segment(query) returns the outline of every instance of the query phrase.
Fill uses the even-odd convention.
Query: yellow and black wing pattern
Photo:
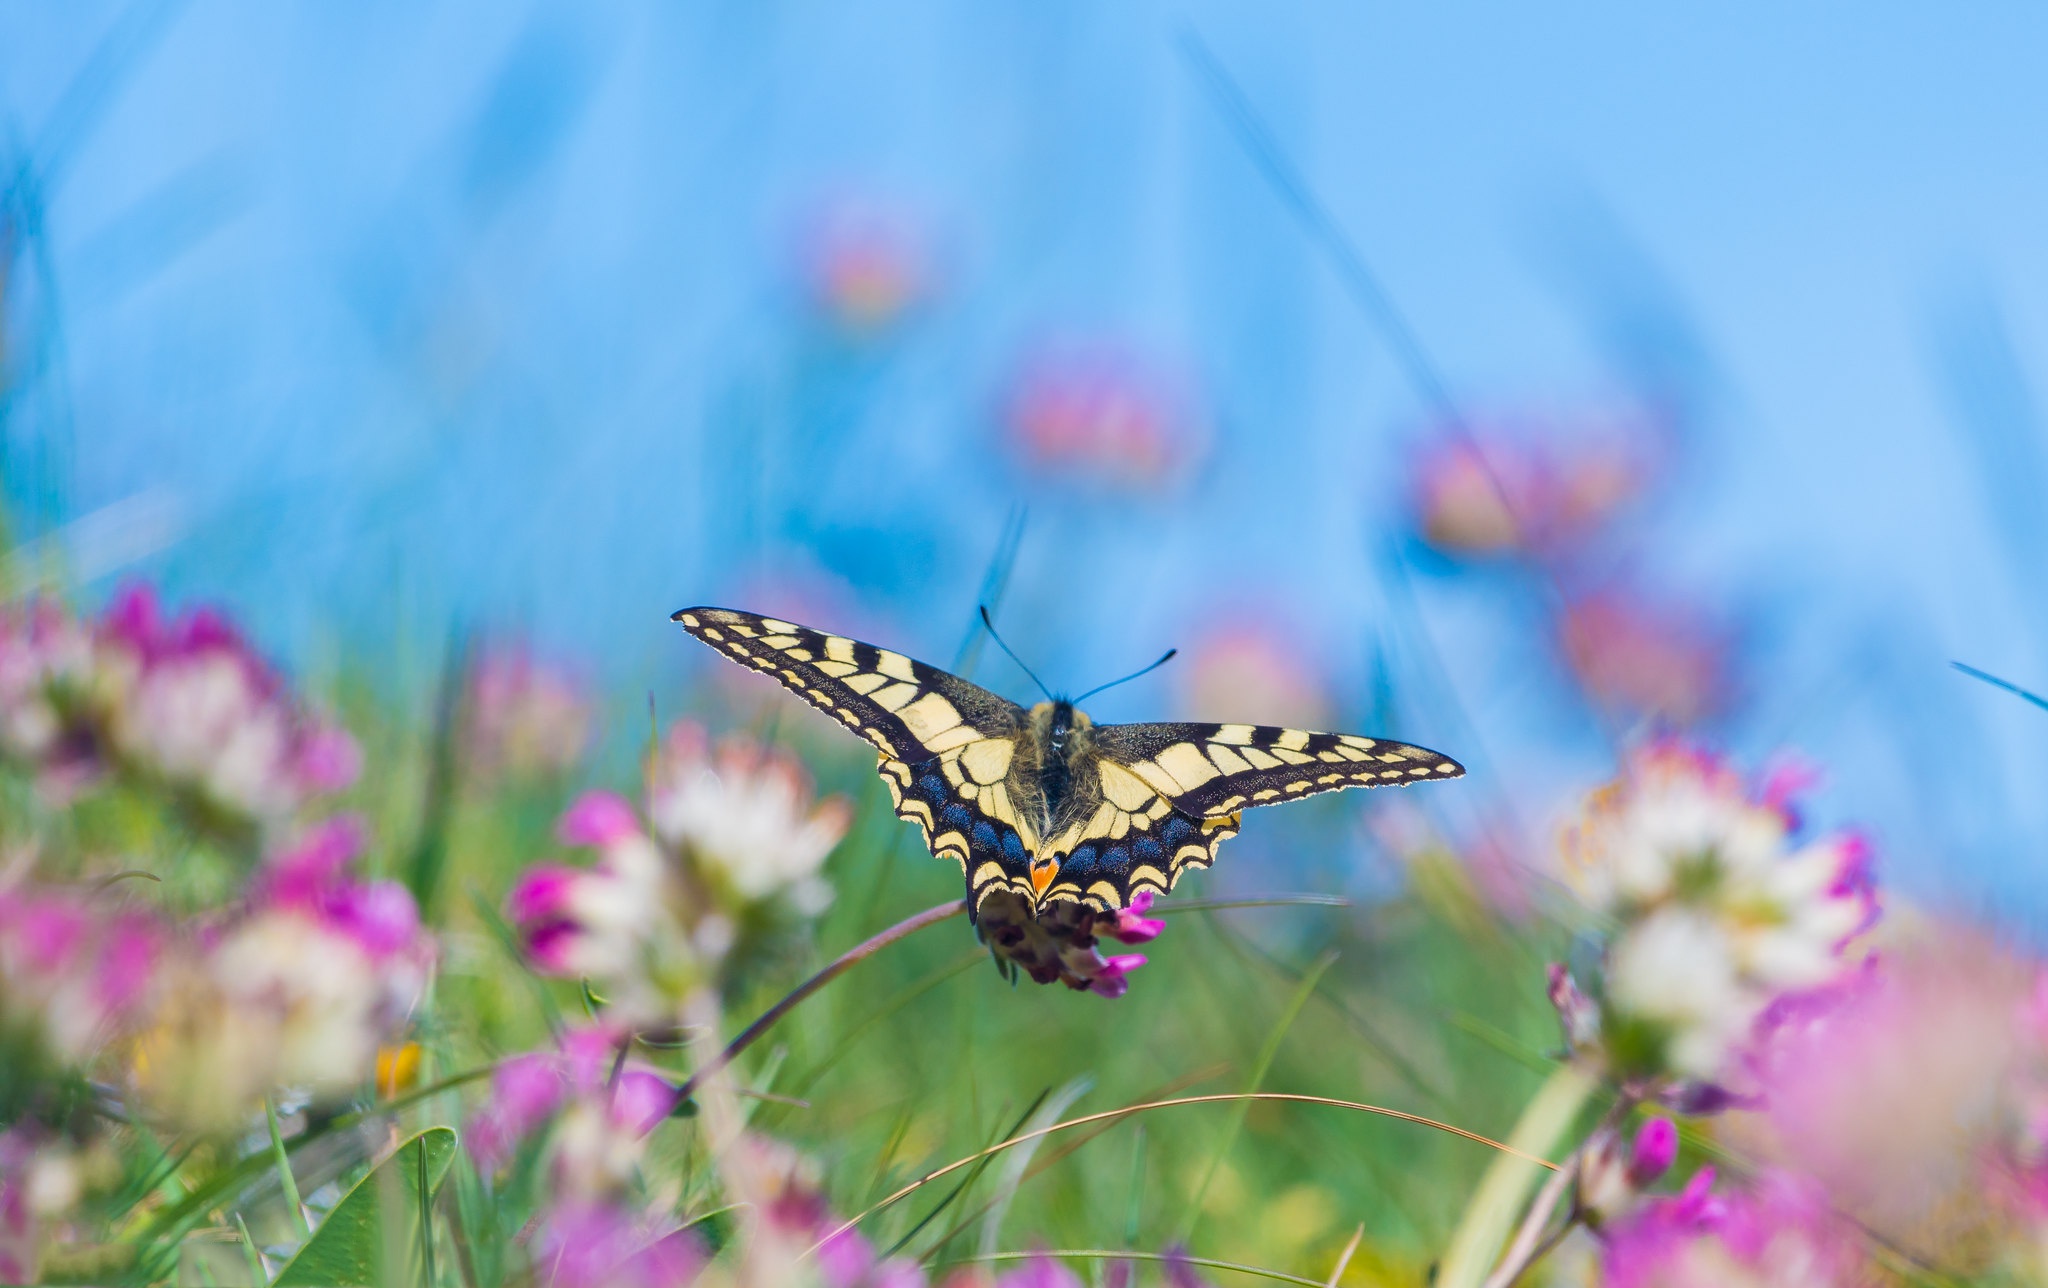
[[[1098,726],[1094,731],[1094,750],[1124,767],[1183,813],[1206,819],[1230,816],[1246,808],[1279,803],[1341,788],[1404,785],[1462,776],[1464,768],[1448,756],[1392,740],[1247,724],[1191,723],[1151,723]]]
[[[1459,777],[1465,771],[1457,762],[1432,751],[1388,740],[1246,724],[1153,723],[1093,726],[1083,754],[1092,771],[1101,795],[1046,847],[1060,859],[1046,898],[1069,897],[1106,911],[1124,907],[1140,889],[1165,894],[1188,869],[1209,867],[1221,842],[1237,834],[1241,810],[1343,788],[1400,785]]]
[[[672,617],[694,636],[734,660],[769,675],[805,701],[843,722],[874,745],[880,754],[879,770],[899,816],[918,825],[932,854],[955,859],[972,882],[976,871],[1027,881],[1030,853],[1038,847],[1038,833],[1027,802],[1018,802],[1013,764],[1026,733],[1025,713],[1020,707],[966,680],[893,651],[774,618],[728,609],[703,607],[681,610]]]

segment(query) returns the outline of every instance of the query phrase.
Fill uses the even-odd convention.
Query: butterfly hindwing
[[[727,609],[690,608],[673,615],[693,635],[735,660],[771,676],[801,698],[839,719],[880,751],[879,771],[899,817],[916,824],[932,854],[960,862],[971,893],[998,879],[1028,886],[1028,854],[1038,843],[1031,811],[1016,800],[1017,755],[1026,733],[1023,709],[968,681],[895,652],[778,619]]]
[[[1095,729],[1094,746],[1182,812],[1205,820],[1234,815],[1240,810],[1342,788],[1387,786],[1458,777],[1465,771],[1458,763],[1433,751],[1389,740],[1244,724],[1158,723],[1102,726]]]

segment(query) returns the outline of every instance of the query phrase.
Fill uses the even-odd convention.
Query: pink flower
[[[1228,721],[1249,719],[1310,729],[1328,727],[1332,705],[1318,667],[1285,630],[1257,624],[1254,614],[1251,621],[1239,620],[1197,637],[1189,648],[1179,676],[1183,705],[1194,719]]]
[[[1576,1049],[1614,1064],[1617,1075],[1727,1084],[1778,1023],[1778,1013],[1805,995],[1823,995],[1857,970],[1847,950],[1877,915],[1867,846],[1851,833],[1808,839],[1788,827],[1789,806],[1782,796],[1767,800],[1726,763],[1696,747],[1665,738],[1634,750],[1617,780],[1592,794],[1563,841],[1570,876],[1592,909],[1612,929],[1596,993],[1599,1047],[1589,1041],[1594,1025],[1586,1000],[1558,976],[1551,981]]]
[[[1736,694],[1734,647],[1728,632],[1703,620],[1696,613],[1653,602],[1628,589],[1613,588],[1569,598],[1558,621],[1561,650],[1571,676],[1588,701],[1627,720],[1685,726],[1698,725],[1730,709]]]
[[[324,927],[356,942],[377,963],[398,957],[425,958],[432,953],[422,934],[417,908],[409,891],[393,881],[363,883],[348,871],[365,844],[366,830],[358,816],[343,815],[312,827],[283,854],[267,862],[257,881],[254,903],[259,907],[295,911],[316,917]]]
[[[92,695],[103,740],[125,771],[201,799],[207,806],[265,830],[290,822],[316,799],[347,787],[359,769],[360,755],[346,733],[314,718],[293,699],[277,676],[222,615],[201,608],[175,620],[163,618],[152,591],[135,586],[118,597],[99,622],[94,649]]]
[[[851,333],[874,334],[898,322],[931,293],[934,275],[925,238],[909,217],[871,202],[840,201],[817,213],[805,231],[799,260],[805,288],[816,308],[836,325]]]
[[[831,1236],[818,1248],[817,1257],[820,1272],[827,1288],[924,1288],[928,1278],[920,1265],[906,1258],[880,1259],[870,1242],[855,1229],[846,1229]]]
[[[522,779],[559,775],[577,764],[588,745],[593,721],[592,702],[581,684],[564,669],[541,661],[522,645],[487,647],[470,672],[464,718],[464,748],[468,772],[486,781],[502,778]]]
[[[557,1201],[545,1212],[530,1244],[537,1281],[561,1288],[682,1288],[694,1281],[706,1262],[704,1251],[690,1232],[667,1229],[620,1202]]]
[[[1051,349],[1029,360],[1014,379],[1002,414],[1013,451],[1031,471],[1120,490],[1155,491],[1190,473],[1204,450],[1203,437],[1184,396],[1166,377],[1112,348]]]
[[[121,1030],[138,1025],[162,951],[164,930],[151,915],[121,909],[67,890],[0,886],[0,1029],[16,1026],[48,1043],[63,1061],[84,1061]]]
[[[594,790],[586,792],[577,799],[558,824],[557,835],[564,844],[602,849],[642,835],[642,828],[636,812],[626,800],[615,793]]]
[[[1113,999],[1123,996],[1129,987],[1128,978],[1129,973],[1146,964],[1148,958],[1142,954],[1129,954],[1105,959],[1101,970],[1088,984],[1089,990],[1101,996]]]
[[[566,1133],[557,1157],[557,1180],[580,1193],[602,1192],[614,1180],[619,1158],[637,1159],[641,1141],[674,1111],[680,1092],[664,1076],[619,1061],[626,1033],[614,1024],[592,1024],[564,1031],[555,1051],[530,1053],[506,1061],[494,1072],[490,1098],[472,1119],[467,1135],[485,1171],[501,1167],[525,1140],[566,1109],[579,1128]]]
[[[1138,890],[1127,906],[1116,913],[1113,924],[1103,932],[1129,946],[1148,942],[1157,937],[1166,927],[1162,919],[1146,916],[1155,901],[1154,891],[1149,888]]]
[[[1018,1268],[1005,1272],[996,1279],[996,1288],[1084,1288],[1083,1281],[1061,1262],[1042,1253],[1035,1253]]]
[[[1509,422],[1447,428],[1418,452],[1410,475],[1409,504],[1422,539],[1443,554],[1469,559],[1511,556],[1549,562],[1568,555],[1603,530],[1644,493],[1662,467],[1661,429],[1647,422],[1626,418],[1567,439],[1539,420],[1535,424]]]
[[[1676,1159],[1679,1146],[1679,1135],[1675,1125],[1669,1118],[1653,1117],[1641,1124],[1632,1145],[1628,1167],[1628,1179],[1639,1189],[1648,1186],[1668,1171]]]
[[[1604,1288],[1736,1288],[1741,1285],[1799,1284],[1801,1288],[1866,1288],[1879,1282],[1857,1229],[1831,1211],[1822,1192],[1810,1182],[1779,1173],[1765,1175],[1747,1189],[1721,1197],[1711,1195],[1712,1169],[1702,1169],[1679,1197],[1653,1202],[1610,1231],[1602,1256]]]

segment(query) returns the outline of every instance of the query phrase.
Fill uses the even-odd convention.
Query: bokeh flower
[[[1626,421],[1566,436],[1546,426],[1504,422],[1441,432],[1417,452],[1409,476],[1409,505],[1415,527],[1425,542],[1441,553],[1460,559],[1515,557],[1548,562],[1568,554],[1603,529],[1645,492],[1661,468],[1658,439],[1642,422]]]
[[[470,671],[464,707],[463,765],[471,776],[482,783],[558,776],[578,763],[589,744],[593,721],[592,700],[583,685],[566,669],[543,660],[522,644],[507,644],[484,647]]]
[[[124,769],[183,795],[207,816],[256,830],[258,837],[284,829],[314,801],[348,787],[360,769],[360,753],[347,733],[314,717],[291,697],[278,677],[223,616],[205,609],[166,619],[152,591],[138,585],[116,599],[96,628],[92,698],[104,728],[104,743]]]
[[[1226,721],[1255,719],[1262,723],[1313,729],[1328,728],[1333,707],[1317,667],[1286,634],[1248,621],[1234,621],[1196,639],[1188,648],[1180,674],[1181,704],[1193,719]]]
[[[1626,589],[1610,588],[1568,597],[1557,621],[1562,656],[1577,687],[1594,707],[1626,721],[1681,727],[1697,725],[1727,711],[1735,698],[1734,649],[1727,633],[1703,620],[1697,613],[1657,603]]]
[[[53,1228],[70,1215],[91,1188],[118,1172],[118,1163],[98,1144],[81,1146],[36,1123],[19,1123],[0,1131],[0,1280],[10,1284],[42,1282],[39,1276],[43,1247]]]
[[[1775,1002],[1824,989],[1849,975],[1848,942],[1875,921],[1877,906],[1866,843],[1852,833],[1803,840],[1789,796],[1768,780],[1752,790],[1728,764],[1701,750],[1667,738],[1632,752],[1619,779],[1595,792],[1563,839],[1569,874],[1592,910],[1611,928],[1591,999],[1599,1005],[1597,1057],[1623,1078],[1674,1077],[1710,1084],[1731,1075],[1733,1064]],[[1553,974],[1553,997],[1574,998],[1578,990]],[[1593,1025],[1567,1012],[1567,1029],[1583,1034]]]
[[[1162,374],[1117,349],[1102,347],[1047,349],[1024,362],[1004,399],[1002,420],[1013,454],[1033,473],[1106,489],[1143,492],[1165,488],[1193,471],[1203,453],[1206,440],[1186,395]]]
[[[649,770],[651,827],[624,798],[602,790],[584,793],[561,818],[557,835],[566,844],[595,851],[598,860],[587,869],[548,864],[529,870],[508,897],[508,911],[535,966],[551,974],[586,979],[622,1023],[670,1026],[692,990],[726,980],[794,923],[822,912],[832,895],[820,869],[851,823],[850,807],[842,799],[815,800],[809,778],[793,758],[736,736],[713,744],[701,727],[684,721],[671,730]]]
[[[703,726],[681,721],[672,727],[656,760],[650,786],[652,823],[659,839],[684,851],[704,878],[748,903],[784,896],[804,915],[816,915],[830,902],[831,890],[818,873],[851,824],[851,805],[838,796],[815,802],[809,775],[794,757],[737,735],[724,738],[714,748]]]
[[[1649,1117],[1629,1140],[1614,1128],[1602,1128],[1585,1145],[1577,1183],[1577,1209],[1583,1218],[1597,1227],[1611,1222],[1633,1209],[1643,1192],[1667,1172],[1678,1157],[1679,1136],[1675,1125],[1669,1118]]]
[[[90,688],[94,659],[92,633],[58,603],[39,598],[0,605],[0,762],[12,762],[33,774],[45,795],[60,801],[99,772],[97,738],[78,713]]]
[[[9,1050],[1,1058],[19,1072],[50,1063],[79,1067],[138,1022],[163,948],[164,928],[147,912],[121,908],[113,897],[19,882],[0,888],[0,1031]]]
[[[910,217],[872,202],[840,200],[820,210],[805,226],[798,263],[806,292],[817,311],[843,331],[856,335],[873,335],[900,321],[931,294],[936,281],[926,236]]]
[[[1681,1195],[1650,1202],[1609,1232],[1602,1254],[1602,1288],[1860,1288],[1880,1282],[1858,1231],[1830,1208],[1822,1191],[1808,1180],[1772,1172],[1742,1189],[1723,1194],[1712,1193],[1714,1174],[1711,1168],[1699,1171]]]
[[[410,894],[393,882],[364,882],[350,871],[364,841],[360,822],[347,816],[310,829],[256,873],[245,908],[221,924],[206,925],[174,942],[152,981],[149,1022],[136,1047],[132,1073],[138,1090],[157,1113],[197,1130],[226,1130],[241,1124],[265,1095],[288,1088],[320,1098],[345,1094],[375,1077],[379,1050],[402,1031],[427,982],[435,957],[434,943],[421,926]]]

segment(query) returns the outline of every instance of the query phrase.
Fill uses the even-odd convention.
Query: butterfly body
[[[899,816],[918,825],[932,854],[960,863],[972,913],[1004,934],[1117,912],[1142,890],[1165,894],[1187,869],[1209,867],[1219,843],[1236,834],[1242,809],[1350,786],[1401,785],[1462,775],[1462,766],[1438,753],[1388,740],[1246,724],[1170,723],[1099,725],[1064,699],[1024,708],[962,678],[886,649],[768,617],[726,609],[692,607],[673,618],[729,658],[763,672],[868,740],[880,753],[879,770]]]

